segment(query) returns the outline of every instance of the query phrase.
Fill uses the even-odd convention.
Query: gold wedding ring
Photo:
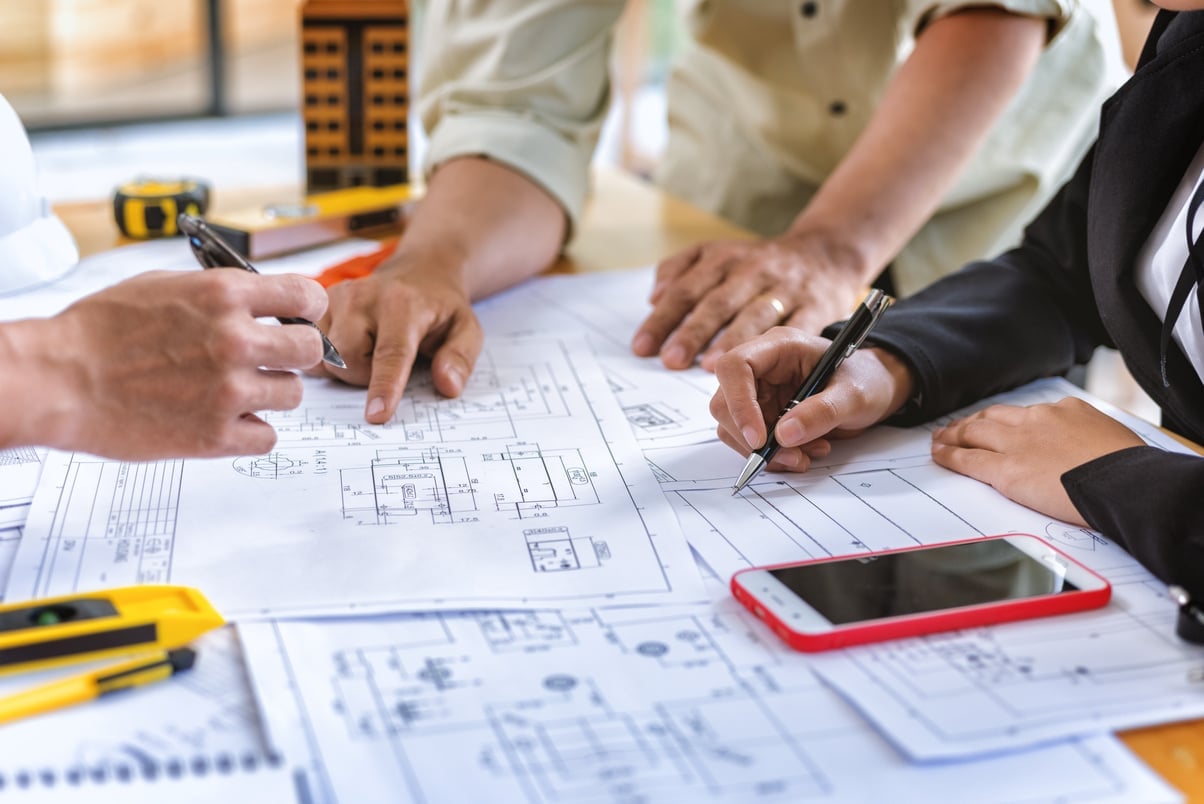
[[[764,301],[772,307],[776,314],[776,321],[781,321],[786,315],[786,308],[784,303],[776,297],[768,294],[764,294],[758,299]]]

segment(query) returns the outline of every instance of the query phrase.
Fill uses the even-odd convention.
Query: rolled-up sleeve
[[[939,18],[965,10],[987,8],[994,8],[1015,14],[1048,19],[1051,23],[1049,36],[1051,40],[1063,26],[1080,3],[1076,0],[945,0],[941,3],[930,0],[909,0],[912,11],[913,29],[916,33]]]
[[[430,140],[423,170],[428,173],[441,163],[459,156],[485,156],[517,170],[545,189],[561,204],[574,227],[579,219],[588,187],[588,170],[610,97],[609,62],[613,29],[624,7],[623,0],[449,0],[428,5],[422,34],[419,113]]]

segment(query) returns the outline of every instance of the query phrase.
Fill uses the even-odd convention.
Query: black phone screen
[[[768,570],[778,580],[835,625],[1060,593],[1079,591],[1058,570],[1029,555],[1001,538],[976,542],[948,545],[874,556],[866,556]]]

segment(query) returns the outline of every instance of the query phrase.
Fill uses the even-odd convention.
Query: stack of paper
[[[0,784],[20,785],[31,799],[79,796],[88,783],[60,783],[74,767],[85,780],[126,766],[129,788],[150,785],[175,766],[180,790],[208,796],[216,774],[240,791],[259,767],[270,785],[283,778],[298,801],[710,801],[1017,800],[1173,801],[1179,798],[1107,733],[1122,726],[1204,715],[1204,700],[1185,672],[1204,657],[1171,637],[1174,607],[1150,575],[1105,538],[1046,519],[930,462],[927,430],[880,430],[839,447],[805,476],[762,475],[740,498],[729,495],[741,459],[718,443],[707,407],[715,379],[704,371],[671,372],[628,351],[650,271],[537,279],[480,305],[487,347],[462,398],[442,400],[418,372],[394,421],[377,427],[362,422],[363,392],[312,379],[298,410],[269,416],[281,439],[267,456],[131,464],[58,451],[46,457],[6,593],[16,599],[144,582],[194,584],[238,625],[259,717],[250,708],[237,654],[206,639],[192,686],[182,683],[7,729],[16,743],[0,762]],[[1035,532],[1110,578],[1116,602],[1099,612],[881,645],[816,657],[791,652],[725,594],[725,581],[736,569],[765,563],[1008,532]],[[96,280],[184,259],[180,243],[157,243],[98,258],[41,298],[50,313]],[[1067,384],[1045,381],[1006,397],[1021,404],[1078,393]],[[333,252],[265,266],[268,270],[316,271]],[[1129,420],[1150,441],[1175,449],[1151,426]],[[102,740],[87,723],[108,725]]]

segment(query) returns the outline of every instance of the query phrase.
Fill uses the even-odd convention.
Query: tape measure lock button
[[[174,236],[180,234],[176,222],[179,214],[184,213],[202,217],[209,209],[210,189],[207,184],[198,180],[181,178],[177,179],[143,178],[122,185],[114,192],[114,213],[117,225],[124,236],[135,239],[146,239]]]

